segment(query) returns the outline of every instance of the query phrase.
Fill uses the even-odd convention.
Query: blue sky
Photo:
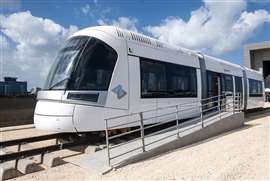
[[[262,0],[258,1],[254,0],[247,1],[241,0],[212,1],[208,0],[201,1],[197,0],[183,1],[171,0],[166,1],[158,0],[132,0],[128,1],[120,0],[113,1],[105,0],[93,0],[89,1],[79,0],[58,1],[46,0],[30,0],[26,1],[18,0],[0,0],[0,32],[1,56],[0,79],[4,76],[18,76],[20,80],[28,80],[30,88],[34,86],[42,86],[57,50],[68,36],[78,30],[89,26],[104,25],[114,25],[140,32],[169,43],[200,51],[235,63],[242,64],[243,60],[243,44],[253,43],[270,40],[270,1],[266,0]]]

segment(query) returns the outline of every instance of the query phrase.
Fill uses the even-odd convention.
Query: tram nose
[[[37,129],[48,131],[59,132],[74,132],[76,131],[74,127],[73,120],[73,114],[75,105],[52,101],[39,100],[36,105],[34,116],[34,124]]]

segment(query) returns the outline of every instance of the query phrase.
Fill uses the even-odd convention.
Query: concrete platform
[[[118,147],[111,150],[111,157],[122,154],[136,148],[139,148],[135,151],[125,154],[112,160],[111,159],[111,164],[114,168],[118,168],[128,164],[142,160],[162,153],[194,143],[211,137],[227,131],[241,127],[244,123],[244,113],[237,113],[233,114],[228,112],[225,112],[220,115],[215,115],[211,117],[204,120],[204,126],[202,130],[202,123],[197,119],[192,120],[192,124],[188,123],[181,124],[179,132],[179,138],[177,135],[177,130],[174,128],[170,128],[158,134],[147,135],[145,139],[145,144],[147,145],[144,153],[141,148],[141,141],[140,139]],[[111,170],[112,168],[108,166],[107,152],[106,148],[93,154],[87,154],[80,159],[79,163],[74,163],[83,168],[90,169],[95,171],[99,174],[103,174]],[[156,143],[149,144],[153,142]]]
[[[270,102],[265,102],[264,105],[264,109],[269,109],[270,107]]]

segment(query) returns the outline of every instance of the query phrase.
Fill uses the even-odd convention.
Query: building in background
[[[246,45],[244,48],[244,65],[249,68],[262,72],[264,77],[265,87],[266,89],[270,89],[270,41],[266,41],[268,42],[263,42],[252,44]]]
[[[17,81],[17,78],[15,77],[4,77],[4,81],[0,81],[0,96],[22,96],[27,95],[27,82],[25,82]]]

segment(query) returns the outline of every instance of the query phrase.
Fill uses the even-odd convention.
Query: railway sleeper
[[[3,162],[5,163],[0,163],[0,181],[1,181],[17,177],[23,174],[19,172],[16,168],[16,162],[14,159],[13,161]],[[3,148],[1,148],[0,151],[1,155],[5,154],[6,152],[7,154],[7,150]]]
[[[17,164],[16,165],[17,170],[24,174],[27,174],[39,171],[44,169],[38,164],[41,163],[41,156],[39,155],[34,155],[36,156],[32,156],[17,160],[16,161]],[[20,148],[21,149],[17,151],[23,151],[33,149],[33,147],[29,144],[25,143],[27,144],[21,144]]]
[[[21,159],[17,160],[17,167],[16,165],[17,170],[24,174],[27,174],[39,171],[44,170],[40,165],[33,160],[32,160],[29,158],[23,158],[25,159]]]
[[[27,158],[16,160],[0,163],[0,181],[18,177],[23,175],[39,171],[44,170],[44,169],[40,164],[33,160],[33,157],[27,157]],[[43,164],[46,168],[49,168],[64,164],[65,163],[67,163],[59,157],[55,152],[50,153],[44,154],[43,161],[42,165]]]
[[[0,163],[0,181],[18,177],[27,174],[39,171],[44,170],[44,165],[47,169],[49,168],[64,164],[66,162],[60,158],[60,151],[55,151],[57,152],[52,152],[44,154],[32,156],[15,160]],[[21,151],[27,150],[32,147],[29,145],[26,146],[25,144],[21,146]],[[6,153],[3,148],[1,150],[2,154]]]
[[[15,167],[15,161],[7,161],[9,162],[0,163],[0,181],[1,181],[17,177],[23,175],[22,173],[18,171]]]
[[[47,168],[49,168],[61,165],[66,163],[68,163],[64,161],[60,156],[60,151],[54,151],[56,152],[45,153],[47,154],[42,154],[42,161],[41,163]]]
[[[57,141],[56,145],[53,145],[42,148],[34,148],[28,143],[21,143],[18,147],[18,152],[10,152],[6,151],[6,148],[1,148],[0,151],[1,152],[0,157],[1,157],[0,164],[0,181],[20,176],[26,174],[42,170],[45,168],[49,168],[57,166],[66,163],[60,156],[60,151],[63,149],[68,149],[73,148],[77,146],[83,146],[87,145],[86,149],[93,150],[90,152],[95,152],[101,149],[104,149],[104,145],[100,146],[90,145],[86,138],[83,140],[74,140],[60,143]]]

